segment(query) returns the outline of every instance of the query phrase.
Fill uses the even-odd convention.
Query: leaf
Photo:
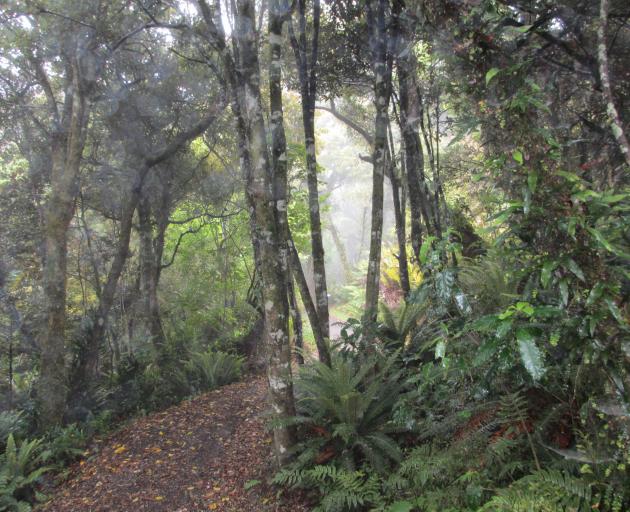
[[[547,260],[543,265],[541,272],[541,283],[544,288],[548,288],[547,287],[550,281],[552,272],[555,268],[557,266],[557,262],[552,260]]]
[[[446,343],[442,340],[437,343],[435,350],[435,359],[439,359],[444,358],[446,346]]]
[[[516,335],[520,353],[523,364],[534,381],[538,381],[544,374],[544,369],[541,352],[535,343],[533,334],[528,329],[522,328],[517,330]]]
[[[515,28],[515,31],[522,33],[524,33],[528,31],[532,28],[533,25],[523,25]]]
[[[570,236],[574,237],[578,220],[576,217],[570,217],[567,224],[567,232]]]
[[[529,317],[534,313],[534,309],[532,305],[528,302],[517,302],[515,309],[521,313]]]
[[[604,202],[608,204],[612,204],[623,200],[628,198],[629,194],[617,194],[615,195],[604,195],[599,199]]]
[[[585,281],[585,277],[582,271],[575,261],[573,259],[569,259],[567,262],[567,266],[572,273],[576,275],[581,281]]]
[[[476,352],[475,358],[473,360],[473,366],[479,366],[485,363],[493,357],[496,353],[498,349],[498,344],[496,340],[490,339],[482,344]]]
[[[604,299],[607,305],[609,310],[615,319],[618,323],[623,325],[625,324],[622,313],[617,305],[611,298],[608,297]]]
[[[114,450],[114,454],[120,454],[126,451],[127,449],[125,445],[122,445],[120,446]]]
[[[562,303],[565,308],[568,304],[569,292],[568,287],[568,283],[566,278],[563,278],[560,282],[559,284],[561,296]]]
[[[388,510],[387,508],[387,512],[409,512],[413,509],[414,505],[408,501],[398,501],[389,506]]]
[[[515,150],[512,154],[513,159],[521,165],[523,164],[523,155],[521,151],[519,150]]]
[[[529,188],[525,187],[523,187],[523,211],[525,215],[529,215],[531,207],[531,192]]]
[[[491,68],[486,74],[485,79],[486,85],[488,85],[493,78],[500,72],[500,68]]]
[[[604,288],[604,284],[598,281],[591,290],[587,299],[586,303],[587,307],[593,305],[602,295]]]
[[[601,244],[604,248],[610,252],[614,253],[615,251],[612,245],[606,240],[601,232],[595,228],[587,227],[587,231],[591,234],[594,239]]]
[[[527,181],[529,190],[533,194],[535,191],[537,186],[538,180],[538,175],[535,171],[531,171],[528,175]]]
[[[244,490],[248,491],[249,490],[258,485],[262,483],[260,480],[252,479],[254,480],[248,480],[244,485]]]
[[[431,248],[433,240],[435,240],[435,236],[428,236],[424,241],[424,242],[421,247],[419,254],[419,259],[422,264],[425,264],[427,260],[427,256],[429,251]]]

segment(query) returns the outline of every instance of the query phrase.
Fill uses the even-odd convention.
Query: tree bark
[[[308,53],[306,31],[306,0],[298,0],[298,25],[299,29],[297,37],[294,32],[292,22],[289,23],[290,38],[294,53],[299,75],[303,125],[305,138],[306,162],[309,210],[315,298],[320,329],[325,338],[329,338],[329,313],[327,283],[325,265],[325,254],[323,244],[317,173],[316,145],[315,132],[315,104],[316,100],[318,45],[320,17],[320,0],[313,0],[313,33],[311,43],[311,54],[309,60]]]
[[[43,285],[45,300],[46,326],[41,340],[40,373],[38,387],[38,397],[40,404],[40,424],[44,428],[60,424],[66,408],[67,378],[65,359],[66,299],[67,279],[67,232],[73,216],[78,189],[78,179],[85,140],[89,111],[79,75],[79,65],[76,59],[68,67],[71,74],[66,91],[63,117],[60,124],[54,128],[58,131],[52,135],[52,154],[51,191],[45,211],[45,255],[43,267]]]
[[[152,210],[149,197],[141,197],[138,206],[138,224],[140,247],[141,291],[142,292],[143,318],[145,324],[146,334],[156,348],[162,347],[164,340],[164,334],[161,322],[157,292],[161,261],[161,251],[156,250],[156,242],[163,241],[164,234],[158,233],[154,241],[152,218]],[[161,226],[157,229],[165,229],[165,226]],[[158,261],[158,252],[160,252],[160,257]]]
[[[345,246],[332,219],[330,217],[328,220],[328,227],[333,239],[333,241],[338,252],[344,273],[346,283],[352,279],[352,268],[349,262]]]
[[[389,157],[388,172],[392,191],[395,223],[395,229],[397,237],[398,249],[397,259],[399,264],[399,276],[401,288],[405,297],[409,296],[410,290],[410,284],[408,268],[406,241],[406,233],[404,203],[401,202],[401,189],[397,174],[393,157],[392,151],[388,150]],[[391,147],[393,148],[393,138],[390,138]]]
[[[374,76],[375,118],[373,153],[373,172],[371,226],[370,248],[366,286],[364,320],[368,322],[375,322],[377,318],[380,281],[380,272],[383,219],[383,191],[384,175],[387,163],[387,137],[388,113],[391,91],[391,60],[389,56],[386,17],[387,0],[370,0],[367,5],[368,28],[370,32],[372,51],[372,64]]]
[[[623,129],[623,124],[614,100],[614,96],[611,84],[607,46],[607,32],[609,5],[609,0],[600,0],[600,18],[597,32],[598,40],[598,60],[601,83],[611,130],[627,165],[630,167],[630,145]]]
[[[269,385],[269,400],[275,416],[285,418],[295,414],[291,365],[291,354],[288,339],[288,306],[286,284],[286,255],[283,251],[277,217],[278,207],[286,209],[286,202],[278,201],[273,197],[273,178],[263,116],[260,88],[260,73],[257,49],[258,36],[255,30],[255,0],[237,0],[232,5],[236,7],[232,49],[228,47],[222,26],[221,2],[217,0],[210,6],[206,0],[198,0],[198,6],[206,26],[206,36],[219,53],[232,98],[232,109],[235,116],[241,166],[245,179],[256,268],[261,278],[267,363],[267,377]],[[277,0],[273,0],[269,16],[269,35],[271,50],[270,93],[279,91],[280,62],[277,56],[281,42],[282,20]],[[279,427],[274,430],[274,443],[276,459],[279,465],[285,464],[290,458],[290,449],[294,442],[294,430],[286,427]],[[271,112],[272,123],[278,114]]]

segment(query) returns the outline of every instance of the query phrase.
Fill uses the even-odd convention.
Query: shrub
[[[218,387],[235,381],[240,377],[243,360],[242,358],[225,352],[208,350],[204,352],[195,352],[191,354],[185,364],[185,368],[189,381],[195,390],[202,391],[214,389]]]
[[[5,451],[0,457],[0,510],[14,512],[25,512],[31,509],[30,503],[41,500],[43,496],[35,490],[35,485],[42,475],[51,469],[41,465],[42,461],[42,440],[22,441],[18,448],[12,434],[9,434]]]

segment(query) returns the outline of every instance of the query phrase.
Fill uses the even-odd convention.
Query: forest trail
[[[60,485],[50,496],[49,501],[36,510],[52,512],[120,512],[124,511],[189,512],[207,510],[248,512],[289,510],[296,512],[310,509],[295,496],[280,501],[276,496],[277,490],[268,485],[267,481],[273,473],[271,436],[265,429],[266,395],[267,389],[264,377],[251,377],[244,381],[229,385],[185,401],[164,411],[135,420],[91,449],[93,455],[73,466],[68,480]]]

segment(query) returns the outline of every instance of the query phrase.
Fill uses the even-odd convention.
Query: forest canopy
[[[155,413],[212,390],[238,408],[231,382],[265,382],[269,444],[267,481],[249,480],[238,492],[270,488],[283,511],[296,499],[306,511],[483,511],[630,510],[630,5],[619,0],[8,0],[0,8],[0,508],[20,512],[63,492],[67,466],[87,457],[85,449],[138,416]],[[150,510],[172,510],[184,504],[160,498]],[[52,499],[47,510],[76,510]]]

